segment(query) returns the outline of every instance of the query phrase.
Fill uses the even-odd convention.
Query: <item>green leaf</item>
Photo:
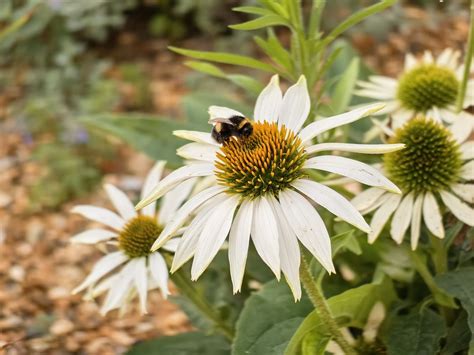
[[[389,278],[385,278],[379,283],[368,284],[351,289],[328,299],[328,304],[334,317],[336,318],[341,327],[346,326],[356,327],[362,329],[366,323],[369,314],[376,302],[383,302],[387,310],[396,299],[396,295],[392,283]],[[327,344],[331,337],[328,329],[316,311],[312,311],[305,319],[295,333],[285,351],[286,355],[306,354],[323,354]],[[313,344],[310,352],[307,347],[309,343]],[[305,338],[310,336],[311,342]],[[303,345],[307,349],[303,353]]]
[[[232,353],[236,355],[244,354],[251,355],[276,355],[282,354],[288,342],[292,335],[306,315],[312,308],[308,298],[303,298],[300,302],[295,302],[293,297],[287,284],[283,280],[279,283],[272,281],[264,285],[262,289],[250,296],[246,302],[239,319],[237,325],[236,337],[233,344]]]
[[[287,50],[282,46],[279,40],[272,31],[268,31],[268,38],[266,41],[262,38],[258,36],[255,36],[254,39],[256,43],[265,53],[268,56],[276,63],[280,65],[285,68],[288,72],[292,71],[293,66],[291,57]]]
[[[264,16],[240,24],[230,25],[229,27],[236,30],[254,30],[278,25],[285,26],[289,26],[288,22],[285,19],[278,15],[264,15]]]
[[[228,53],[219,52],[201,51],[185,49],[170,46],[169,49],[175,52],[195,59],[221,63],[241,66],[260,70],[273,73],[275,72],[274,68],[270,65],[258,60],[254,59],[250,57]]]
[[[474,267],[466,267],[460,269],[436,276],[435,281],[437,285],[453,296],[459,299],[463,308],[465,309],[468,314],[468,323],[471,330],[474,334]],[[474,347],[474,339],[471,339],[471,347]]]
[[[449,330],[446,339],[446,343],[444,347],[441,352],[441,355],[451,355],[468,349],[470,340],[472,335],[472,331],[469,328],[467,321],[467,313],[463,311],[456,320],[452,326]]]
[[[439,342],[441,337],[445,334],[445,327],[443,319],[439,315],[428,309],[423,309],[421,312],[412,314],[394,317],[391,322],[386,334],[386,344],[389,355],[396,355],[400,354],[407,355],[420,355],[424,354],[429,355],[438,353],[440,346]]]
[[[352,230],[339,234],[331,238],[332,250],[334,251],[332,252],[333,256],[337,255],[339,251],[346,249],[359,256],[362,252],[360,245],[356,238],[354,234],[353,228]]]
[[[175,121],[149,115],[123,114],[98,114],[93,116],[80,117],[79,121],[88,127],[114,136],[129,144],[135,148],[145,153],[153,159],[158,160],[160,159],[167,160],[171,166],[176,167],[180,165],[181,160],[176,154],[176,149],[182,145],[182,141],[175,137],[172,133],[175,130],[183,129],[190,130],[209,130],[206,120],[201,123],[191,122]]]
[[[231,10],[238,12],[253,14],[258,15],[272,15],[275,13],[274,12],[268,9],[263,8],[254,6],[242,6],[240,7],[236,7]]]
[[[355,87],[358,76],[359,70],[359,58],[355,57],[357,58],[353,58],[351,62],[340,78],[334,90],[331,95],[331,107],[333,111],[333,114],[337,114],[345,112],[350,103],[352,96],[353,91]]]
[[[196,332],[192,332],[170,336],[166,336],[151,340],[141,342],[133,346],[127,353],[127,355],[200,355],[204,354],[209,355],[226,355],[230,354],[230,346],[227,341],[223,337],[215,335],[205,335],[204,333]]]

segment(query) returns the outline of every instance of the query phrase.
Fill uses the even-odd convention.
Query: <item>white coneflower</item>
[[[445,49],[435,60],[431,52],[427,51],[422,58],[418,60],[411,54],[406,55],[404,71],[398,79],[382,76],[370,76],[368,82],[358,82],[360,89],[355,92],[356,95],[375,99],[379,102],[385,102],[387,106],[376,114],[389,114],[391,118],[392,128],[396,129],[402,126],[405,122],[418,114],[422,114],[439,122],[443,121],[451,125],[450,129],[458,141],[464,141],[474,129],[474,115],[466,111],[456,112],[455,102],[460,89],[464,66],[459,64],[460,53],[451,49]],[[468,85],[464,100],[464,108],[467,109],[474,104],[474,80],[470,79]]]
[[[307,169],[316,169],[343,175],[369,185],[397,192],[398,188],[375,169],[366,164],[340,156],[320,154],[324,151],[334,150],[364,153],[383,153],[400,149],[402,145],[365,145],[334,143],[310,145],[313,138],[329,130],[355,121],[380,109],[380,105],[373,105],[312,123],[302,129],[310,110],[310,100],[304,76],[283,95],[278,84],[278,77],[274,76],[268,85],[258,97],[254,112],[253,134],[237,138],[233,137],[220,146],[209,133],[188,131],[174,132],[178,136],[194,141],[177,150],[179,155],[191,160],[187,165],[173,172],[162,180],[151,194],[136,206],[141,208],[152,202],[171,189],[196,176],[214,176],[217,181],[217,185],[204,190],[186,202],[166,226],[153,248],[158,248],[169,239],[190,215],[196,215],[185,231],[179,244],[173,261],[172,272],[194,256],[191,272],[192,279],[196,280],[213,259],[225,240],[229,236],[228,252],[234,292],[240,291],[250,238],[260,256],[279,279],[282,270],[296,300],[301,297],[299,276],[300,258],[299,240],[329,272],[335,272],[332,260],[330,238],[323,221],[311,202],[321,205],[340,218],[362,230],[369,231],[369,227],[360,214],[349,201],[333,190],[308,178]],[[233,109],[212,106],[209,111],[212,119],[244,116]]]
[[[169,294],[168,285],[168,268],[162,255],[157,251],[151,252],[151,246],[163,229],[164,224],[169,221],[181,204],[188,196],[195,181],[191,180],[165,195],[160,209],[157,214],[155,203],[150,204],[138,214],[126,194],[114,186],[109,184],[105,185],[105,189],[112,203],[119,214],[104,208],[87,205],[81,205],[73,207],[72,212],[80,214],[88,219],[102,223],[111,229],[89,229],[71,238],[73,243],[94,244],[107,242],[116,246],[117,250],[106,254],[96,264],[86,279],[72,292],[77,293],[87,289],[89,297],[95,297],[107,291],[108,292],[100,312],[104,314],[111,310],[118,308],[124,309],[129,301],[137,294],[140,302],[141,312],[146,313],[147,291],[156,287],[160,288],[164,298]],[[166,162],[158,162],[149,173],[145,181],[141,194],[141,198],[147,196],[159,182]],[[177,243],[173,238],[162,247],[168,251],[175,251]]]
[[[461,221],[474,227],[474,209],[467,205],[474,203],[474,185],[466,182],[474,179],[474,142],[470,141],[460,144],[454,139],[451,132],[440,123],[421,117],[416,117],[394,132],[389,142],[405,144],[405,149],[385,155],[383,169],[386,173],[402,190],[402,195],[391,194],[379,189],[371,188],[363,192],[351,202],[364,214],[375,211],[371,223],[372,230],[369,234],[369,243],[374,242],[393,214],[390,232],[392,237],[397,243],[401,243],[406,232],[411,224],[411,243],[412,249],[416,249],[420,235],[420,230],[422,219],[430,232],[438,238],[443,238],[445,234],[442,219],[442,206],[446,207],[456,217]]]

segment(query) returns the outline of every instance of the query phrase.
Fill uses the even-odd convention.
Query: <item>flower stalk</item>
[[[337,344],[339,345],[346,355],[356,355],[357,353],[343,336],[336,321],[333,317],[324,296],[318,287],[316,281],[312,276],[309,265],[305,257],[303,255],[300,270],[300,275],[302,284],[315,308],[316,311],[326,325],[328,326],[329,330]]]
[[[470,28],[468,38],[468,47],[465,59],[465,63],[463,77],[459,93],[457,100],[457,104],[456,106],[458,113],[462,110],[469,77],[470,73],[470,69],[472,61],[474,54],[474,0],[471,0],[470,11]]]

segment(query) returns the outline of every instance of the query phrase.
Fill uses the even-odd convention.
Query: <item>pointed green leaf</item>
[[[251,6],[243,6],[239,7],[236,7],[231,10],[238,12],[253,14],[258,15],[273,15],[274,13],[273,11],[261,7]]]
[[[253,30],[280,25],[283,26],[289,26],[288,22],[285,19],[278,15],[264,15],[264,16],[240,24],[230,25],[229,27],[236,30]]]
[[[333,115],[345,112],[350,103],[352,96],[353,91],[355,87],[358,76],[359,70],[359,58],[355,57],[357,58],[353,58],[351,62],[339,79],[339,80],[331,95],[331,107],[333,111]]]
[[[275,69],[270,65],[258,60],[254,59],[250,57],[228,53],[218,52],[201,51],[185,49],[174,47],[169,47],[169,49],[175,52],[195,59],[208,61],[241,66],[256,69],[273,73]]]

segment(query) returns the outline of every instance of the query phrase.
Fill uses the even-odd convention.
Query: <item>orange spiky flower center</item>
[[[269,193],[277,196],[279,191],[289,187],[291,183],[303,175],[303,166],[306,160],[306,154],[300,138],[296,136],[294,132],[284,127],[278,127],[278,123],[258,122],[253,124],[253,133],[247,137],[233,138],[223,144],[221,150],[217,154],[216,168],[215,172],[218,183],[227,187],[229,192],[239,194],[252,199]]]

